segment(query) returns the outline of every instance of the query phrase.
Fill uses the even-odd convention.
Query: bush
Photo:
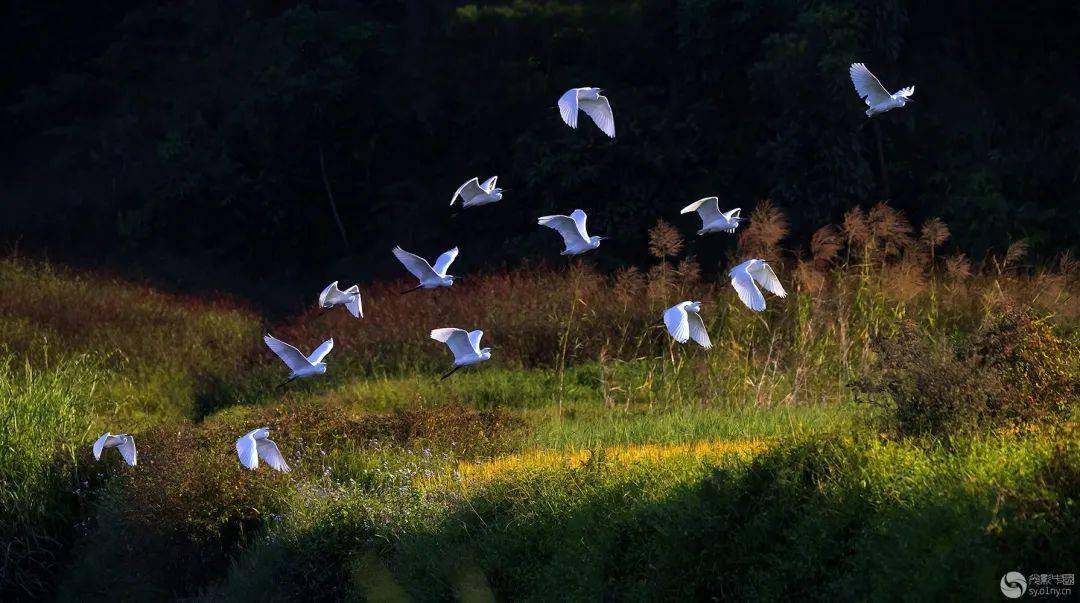
[[[1027,427],[1067,416],[1080,394],[1079,349],[1075,342],[1058,337],[1045,320],[1036,319],[1030,310],[1007,306],[997,311],[971,336],[959,342],[936,341],[926,336],[911,322],[904,323],[896,335],[875,341],[873,345],[876,358],[852,384],[858,399],[884,409],[885,426],[895,434],[945,436],[982,427]]]

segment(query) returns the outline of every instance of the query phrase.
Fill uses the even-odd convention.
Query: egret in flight
[[[100,460],[102,452],[106,449],[113,448],[118,448],[121,455],[125,461],[130,466],[135,466],[137,462],[137,451],[135,445],[134,439],[131,435],[125,434],[120,434],[114,435],[107,432],[96,440],[93,446],[93,453],[96,460]]]
[[[498,176],[493,176],[481,184],[475,177],[460,186],[454,194],[450,202],[451,207],[460,196],[462,200],[462,207],[466,208],[484,205],[500,201],[503,196],[503,189],[495,187]]]
[[[679,343],[686,343],[690,338],[706,349],[712,348],[712,344],[700,315],[701,301],[684,301],[666,310],[663,315],[664,322],[671,336]]]
[[[696,210],[702,220],[703,226],[696,234],[701,235],[716,232],[723,232],[734,233],[739,224],[746,219],[740,217],[741,209],[735,208],[725,212],[720,212],[718,204],[718,198],[714,196],[701,199],[687,206],[681,210],[680,214],[686,214]]]
[[[324,359],[333,348],[334,343],[332,338],[325,341],[308,356],[306,357],[295,347],[266,333],[264,340],[267,345],[291,370],[289,378],[277,387],[281,387],[298,378],[308,377],[325,373],[327,368]]]
[[[489,360],[491,356],[491,347],[480,348],[480,341],[483,335],[483,331],[479,330],[468,332],[462,329],[454,328],[439,328],[431,331],[431,339],[447,344],[454,357],[453,369],[441,377],[442,380],[447,378],[462,367]]]
[[[264,427],[250,431],[236,441],[236,448],[241,464],[249,469],[254,470],[258,467],[260,457],[268,465],[274,469],[284,472],[289,472],[290,468],[287,464],[277,445],[269,439],[269,428]]]
[[[402,292],[403,294],[423,288],[428,289],[452,286],[456,276],[447,274],[448,268],[456,258],[459,251],[457,247],[443,253],[437,258],[434,267],[421,257],[405,251],[400,246],[393,248],[393,253],[411,274],[418,279],[419,283],[415,288]]]
[[[608,237],[594,236],[587,235],[586,224],[587,216],[584,211],[576,208],[569,216],[559,215],[543,216],[538,219],[538,224],[555,230],[564,238],[565,248],[560,255],[577,255],[599,247],[600,241]]]
[[[731,283],[738,293],[741,301],[749,308],[758,312],[763,311],[766,307],[765,299],[758,286],[759,285],[767,291],[782,298],[786,297],[786,292],[771,267],[763,259],[752,259],[739,264],[730,271]]]
[[[336,305],[344,305],[353,316],[359,318],[363,316],[362,304],[358,286],[357,284],[343,291],[338,288],[338,281],[335,281],[329,285],[320,293],[318,302],[320,307],[324,309],[324,312]]]
[[[594,87],[571,88],[558,99],[558,107],[563,121],[572,128],[577,129],[579,110],[587,114],[602,131],[611,138],[615,137],[615,127],[613,113],[608,98],[601,94],[602,89]]]
[[[903,88],[892,94],[887,91],[876,76],[871,73],[863,63],[855,63],[850,66],[850,77],[860,98],[864,100],[869,108],[865,111],[868,117],[897,108],[902,108],[909,102],[913,102],[914,85]]]

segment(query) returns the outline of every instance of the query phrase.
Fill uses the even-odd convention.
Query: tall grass
[[[650,249],[656,262],[642,269],[629,267],[607,276],[596,271],[585,258],[559,270],[529,266],[467,279],[450,289],[400,296],[401,283],[374,284],[363,291],[370,315],[361,322],[336,312],[316,319],[312,310],[281,330],[287,337],[313,343],[330,332],[338,336],[334,359],[371,374],[441,370],[449,361],[444,349],[427,338],[430,327],[450,324],[485,330],[485,341],[497,346],[493,364],[511,368],[553,367],[561,378],[556,397],[564,391],[563,372],[574,366],[595,365],[608,406],[669,403],[759,405],[841,401],[848,397],[847,385],[873,357],[872,340],[897,333],[902,324],[913,324],[929,337],[940,338],[973,330],[1003,302],[1030,308],[1061,329],[1072,331],[1080,324],[1080,265],[1064,254],[1051,269],[1023,267],[1024,247],[1021,243],[976,263],[961,255],[942,255],[950,233],[945,223],[933,218],[916,230],[901,213],[884,204],[848,212],[840,225],[825,225],[814,234],[805,250],[785,251],[788,224],[782,210],[764,201],[740,235],[730,265],[749,257],[764,257],[773,265],[790,294],[786,300],[768,296],[769,310],[755,315],[739,302],[726,277],[727,264],[705,272],[685,250],[679,232],[661,221],[652,231]],[[665,307],[690,298],[705,301],[704,317],[715,346],[710,352],[673,343],[658,322]]]
[[[44,585],[38,582],[48,575],[63,542],[71,530],[71,522],[75,516],[70,492],[78,488],[76,473],[76,449],[91,442],[95,391],[103,381],[103,372],[98,364],[85,358],[76,357],[59,361],[45,368],[32,368],[29,363],[14,369],[9,362],[0,362],[0,542],[5,543],[0,553],[0,587],[7,585],[18,593],[35,592]]]

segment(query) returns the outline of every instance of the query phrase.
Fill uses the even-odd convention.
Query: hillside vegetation
[[[450,289],[402,295],[403,282],[364,283],[365,319],[313,310],[273,325],[235,301],[186,298],[108,277],[14,257],[0,262],[0,325],[5,333],[0,370],[0,466],[4,593],[14,598],[112,596],[128,599],[199,596],[239,600],[256,589],[273,598],[536,598],[888,598],[901,585],[914,597],[993,596],[1004,571],[1049,571],[1080,555],[1080,452],[1076,430],[1080,353],[1077,265],[1066,255],[1047,268],[1026,267],[1022,245],[978,261],[942,253],[949,229],[936,219],[916,228],[887,204],[850,212],[840,224],[819,229],[804,252],[784,253],[785,216],[764,202],[738,240],[739,255],[772,257],[791,294],[755,316],[741,306],[717,267],[701,267],[673,227],[660,222],[650,231],[651,264],[607,274],[586,260],[473,275]],[[286,370],[260,342],[264,330],[306,349],[333,335],[328,375],[275,390]],[[444,347],[427,339],[427,329],[450,325],[482,328],[497,350],[492,362],[437,380],[450,361]],[[663,307],[690,297],[701,299],[714,350],[675,345],[657,323]],[[267,425],[294,471],[246,470],[237,463],[233,442],[244,432]],[[89,444],[105,430],[135,434],[140,464],[129,468],[113,453],[94,463]]]

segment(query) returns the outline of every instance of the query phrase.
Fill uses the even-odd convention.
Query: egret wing
[[[468,333],[462,329],[454,328],[440,328],[431,331],[431,338],[441,342],[446,343],[455,357],[455,360],[469,356],[473,353],[473,347]]]
[[[122,456],[129,466],[135,466],[137,462],[137,452],[133,436],[127,435],[122,436],[122,441],[119,445],[118,448]]]
[[[266,333],[264,340],[268,347],[293,371],[297,371],[303,368],[310,367],[311,363],[308,360],[296,347],[277,339]]]
[[[258,464],[258,458],[257,445],[255,439],[249,434],[239,438],[236,442],[236,448],[241,464],[247,468],[253,470],[257,468]]]
[[[443,253],[436,260],[434,270],[440,277],[445,277],[448,269],[458,255],[459,251],[458,247],[454,247],[454,248]]]
[[[498,176],[493,176],[480,185],[480,186],[485,192],[489,193],[493,191],[496,186]]]
[[[327,301],[330,296],[335,293],[340,293],[338,286],[338,281],[335,281],[330,284],[320,293],[319,298],[319,307],[327,307],[326,304]]]
[[[583,236],[575,220],[568,216],[554,215],[552,216],[543,216],[538,219],[538,224],[556,230],[562,237],[567,247],[581,245]]]
[[[104,449],[104,447],[111,435],[108,431],[96,440],[93,446],[93,453],[96,460],[100,460],[101,454]]]
[[[427,261],[421,257],[403,250],[399,246],[392,249],[395,256],[413,276],[422,281],[426,279],[436,278],[439,276]]]
[[[764,298],[753,279],[745,268],[738,267],[730,273],[732,286],[734,287],[743,303],[752,310],[759,312],[764,310],[766,306]]]
[[[350,293],[353,297],[346,303],[346,307],[348,310],[354,317],[359,318],[363,317],[363,312],[361,296],[358,291]]]
[[[749,274],[767,291],[782,298],[786,296],[786,292],[771,267],[767,263],[759,265],[759,267],[748,270]]]
[[[595,124],[607,135],[612,138],[616,137],[613,113],[608,98],[602,95],[598,95],[597,99],[583,99],[579,100],[579,106],[581,110],[591,117]]]
[[[690,327],[687,318],[687,312],[681,303],[666,310],[663,317],[666,326],[671,336],[680,343],[685,343],[688,339],[690,335]]]
[[[689,326],[689,337],[706,349],[710,349],[712,344],[705,327],[703,320],[699,314],[695,312],[689,312],[687,315],[687,322]]]
[[[450,205],[453,205],[456,200],[460,195],[464,203],[470,203],[474,197],[487,193],[479,183],[478,178],[474,177],[463,184],[456,191],[451,200]]]
[[[574,222],[581,237],[585,240],[589,240],[589,236],[586,229],[587,215],[583,210],[576,209],[569,215]]]
[[[258,456],[270,466],[278,471],[287,472],[291,470],[287,464],[276,443],[268,439],[255,440],[255,446]]]
[[[308,356],[306,360],[312,365],[320,363],[333,348],[334,342],[332,338],[325,341]]]
[[[574,88],[569,90],[560,97],[558,101],[558,106],[563,121],[572,128],[577,128],[578,112],[578,89]]]
[[[478,355],[480,354],[480,342],[483,335],[483,330],[475,330],[468,333],[468,337],[470,345],[474,352]]]
[[[714,221],[723,216],[718,207],[718,198],[714,196],[701,199],[683,208],[680,213],[685,214],[695,210],[702,219],[704,225]]]
[[[868,69],[863,63],[853,63],[850,68],[850,75],[855,88],[859,96],[865,101],[868,106],[873,106],[884,102],[890,100],[891,96],[877,78]]]

